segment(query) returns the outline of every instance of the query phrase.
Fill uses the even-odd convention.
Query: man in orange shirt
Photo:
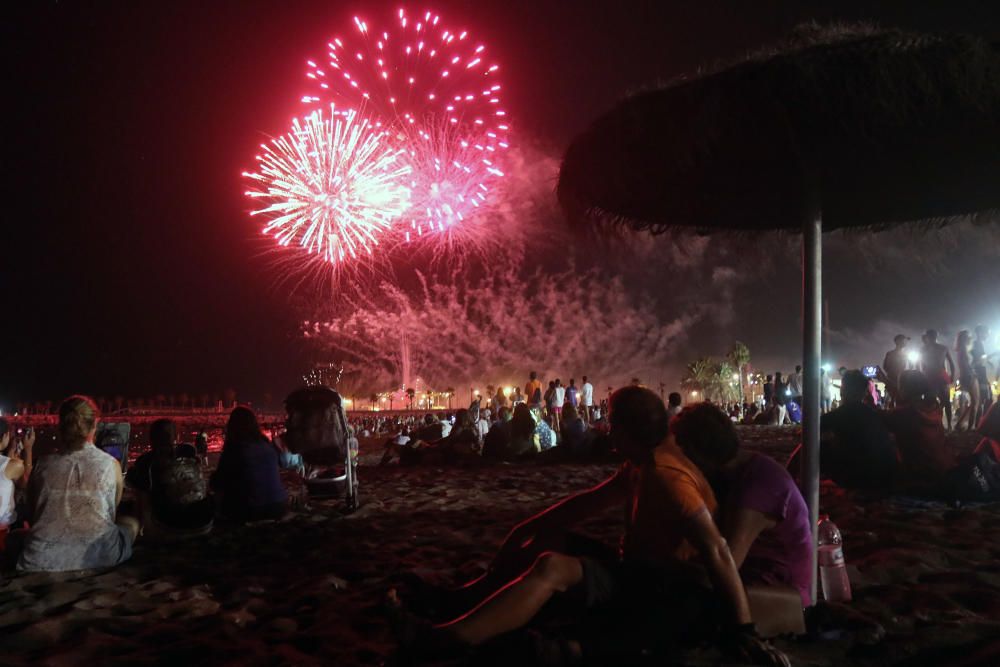
[[[542,402],[541,397],[541,383],[537,378],[537,374],[534,370],[529,373],[529,380],[525,386],[525,399],[529,407],[537,406],[541,406]]]
[[[514,528],[506,539],[495,562],[516,561],[526,550],[588,517],[616,505],[624,507],[626,524],[619,558],[613,560],[544,551],[526,571],[459,619],[430,628],[404,613],[394,591],[390,591],[389,604],[401,642],[414,653],[439,654],[444,650],[477,646],[494,637],[524,626],[557,594],[589,610],[621,609],[615,616],[635,626],[648,627],[648,619],[668,618],[651,632],[635,637],[634,627],[627,628],[628,641],[615,637],[609,642],[590,636],[562,643],[559,649],[570,663],[585,659],[620,662],[611,652],[642,650],[635,642],[672,640],[701,624],[722,624],[724,641],[742,660],[762,664],[788,664],[786,658],[755,635],[746,595],[733,558],[712,517],[717,505],[711,486],[668,434],[668,415],[660,397],[644,387],[630,386],[617,391],[610,400],[611,439],[627,460],[611,478],[591,489],[567,498]]]

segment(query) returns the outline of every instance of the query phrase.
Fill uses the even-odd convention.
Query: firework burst
[[[317,257],[334,264],[371,254],[381,238],[409,206],[408,178],[412,170],[402,150],[391,145],[385,131],[356,111],[339,112],[332,104],[327,115],[318,109],[302,120],[294,120],[291,132],[262,145],[262,152],[257,158],[259,171],[243,173],[256,184],[246,195],[267,204],[251,213],[267,218],[263,233],[274,236],[280,246],[288,246],[294,242]]]
[[[454,31],[446,28],[434,12],[411,16],[401,9],[383,29],[355,16],[352,29],[328,42],[325,61],[307,61],[310,90],[301,100],[309,105],[331,102],[347,108],[366,107],[372,111],[375,124],[385,129],[404,151],[412,172],[408,181],[412,204],[396,225],[403,240],[439,242],[440,236],[478,246],[483,236],[479,223],[496,203],[510,128],[500,98],[499,66],[488,57],[486,46],[474,40],[466,30]]]

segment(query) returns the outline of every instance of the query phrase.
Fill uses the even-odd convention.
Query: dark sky
[[[1,281],[6,307],[0,371],[0,407],[18,398],[57,398],[70,392],[136,395],[215,392],[231,386],[252,397],[268,390],[280,395],[296,381],[305,362],[295,323],[300,318],[258,258],[257,227],[248,220],[241,176],[264,132],[274,132],[299,112],[303,62],[358,10],[374,2],[215,0],[211,2],[19,3],[3,20],[6,77],[5,212]],[[735,2],[474,0],[428,4],[486,40],[506,70],[506,104],[517,119],[517,133],[559,155],[575,133],[629,91],[744,52],[780,38],[799,22],[871,19],[884,25],[926,30],[972,32],[1000,41],[1000,6],[995,2],[885,2],[770,0]],[[831,315],[846,350],[859,339],[901,326],[953,330],[983,316],[1000,326],[995,254],[967,248],[961,238],[938,243],[936,266],[905,271],[908,249],[927,246],[881,234],[866,242],[877,249],[864,259],[850,243],[826,265]],[[742,327],[723,334],[744,339],[768,361],[796,352],[798,333],[797,264],[792,257],[760,284],[753,283],[754,267],[747,267]],[[882,300],[866,298],[877,287]]]

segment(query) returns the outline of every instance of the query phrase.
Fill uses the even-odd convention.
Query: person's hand
[[[740,626],[726,637],[726,645],[727,653],[734,659],[741,663],[756,665],[783,667],[791,667],[790,661],[786,655],[757,634],[752,624],[745,626]]]
[[[23,448],[29,451],[31,450],[36,440],[36,433],[34,429],[29,429],[25,434],[23,441]]]

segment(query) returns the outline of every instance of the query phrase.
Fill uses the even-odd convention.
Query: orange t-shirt
[[[696,555],[696,549],[684,538],[684,523],[705,509],[714,515],[717,509],[717,504],[713,491],[702,473],[677,445],[671,442],[665,442],[654,449],[654,463],[638,466],[625,462],[620,472],[629,489],[629,501],[626,507],[626,528],[622,543],[622,559],[639,561],[654,565],[666,565],[673,561],[686,561]]]
[[[541,382],[536,379],[528,382],[525,386],[525,397],[526,401],[530,404],[533,400],[535,390],[541,390]]]

